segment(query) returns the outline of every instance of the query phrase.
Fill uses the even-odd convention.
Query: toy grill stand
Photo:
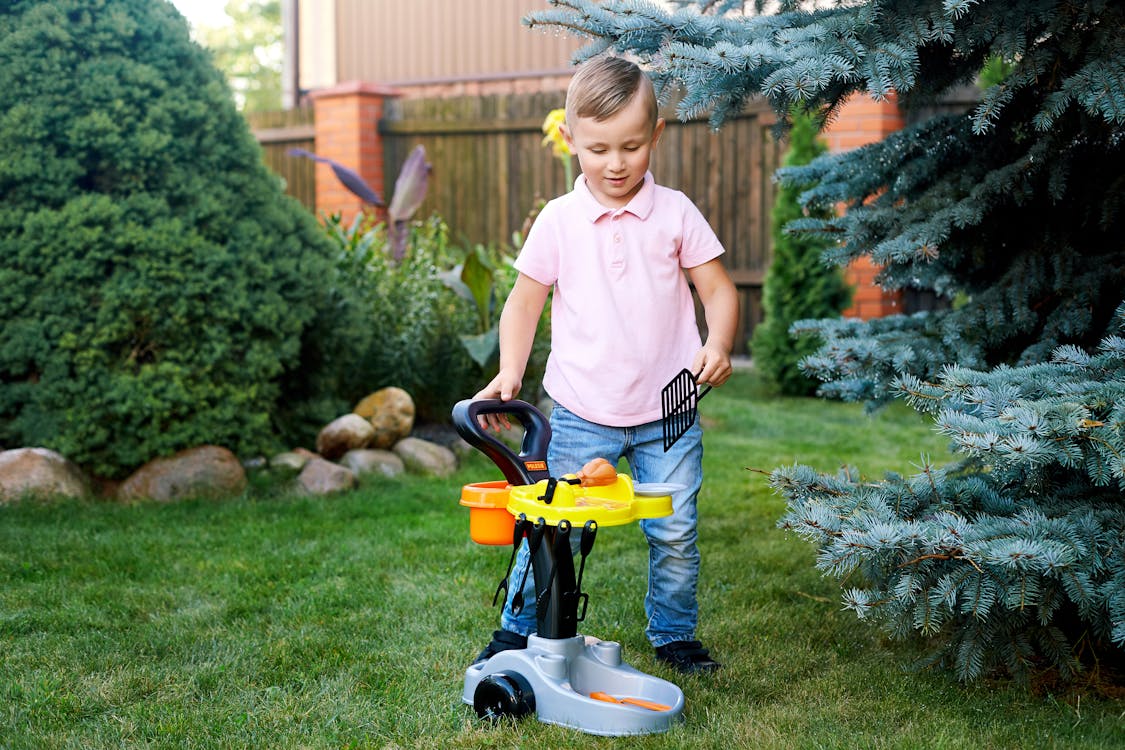
[[[537,632],[529,636],[526,648],[503,651],[465,671],[462,700],[484,718],[518,717],[534,712],[541,722],[569,727],[591,734],[610,736],[665,732],[681,718],[684,706],[683,692],[671,682],[640,672],[622,661],[620,644],[577,634],[577,624],[585,615],[586,595],[580,591],[581,574],[598,528],[622,524],[642,518],[666,515],[671,511],[670,497],[635,497],[630,477],[619,474],[613,486],[581,488],[573,478],[550,479],[545,459],[551,431],[545,416],[523,401],[460,401],[453,410],[453,421],[462,438],[491,458],[505,475],[506,483],[493,482],[463,487],[461,503],[470,507],[472,539],[485,544],[519,544],[526,536],[532,555],[536,597]],[[514,415],[526,430],[519,455],[479,427],[477,416],[494,413]],[[522,583],[524,571],[509,571],[497,594]],[[581,534],[581,562],[577,579],[570,536]]]

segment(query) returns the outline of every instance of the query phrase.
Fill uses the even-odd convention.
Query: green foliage
[[[848,590],[844,602],[862,618],[877,620],[898,636],[915,630],[942,638],[931,659],[949,664],[963,680],[975,678],[998,666],[1020,675],[1036,667],[1039,654],[1068,674],[1079,668],[1072,641],[1101,652],[1107,643],[1125,644],[1125,548],[1120,543],[1125,511],[1125,338],[1110,336],[1093,356],[1075,347],[1061,347],[1047,363],[984,372],[950,366],[935,385],[907,376],[896,381],[895,388],[920,410],[934,415],[939,429],[965,458],[947,468],[927,464],[915,477],[888,476],[882,484],[861,483],[853,473],[829,478],[803,467],[775,470],[771,483],[791,499],[783,524],[821,547],[818,566],[827,573],[869,586]],[[1125,305],[1119,312],[1119,325],[1125,331]]]
[[[499,320],[503,305],[515,283],[518,274],[514,266],[514,260],[529,228],[541,206],[537,206],[529,215],[524,229],[513,233],[513,247],[475,244],[466,249],[464,261],[439,277],[451,290],[472,303],[476,310],[478,323],[476,333],[461,335],[462,343],[472,359],[487,371],[496,370],[499,354]],[[549,348],[550,304],[549,298],[540,316],[535,339],[524,376],[522,389],[523,397],[534,402],[538,397]]]
[[[0,335],[0,445],[42,445],[57,450],[99,476],[120,476],[151,458],[201,443],[219,443],[245,455],[264,450],[308,405],[300,396],[321,373],[304,355],[327,357],[338,348],[329,330],[313,328],[328,303],[320,284],[330,266],[329,247],[312,218],[284,193],[261,162],[259,149],[232,103],[228,88],[169,4],[145,0],[10,2],[0,7],[0,71],[6,87],[0,111]]]
[[[483,245],[477,244],[467,249],[464,261],[440,276],[446,286],[460,296],[471,303],[476,313],[477,325],[474,333],[461,335],[460,339],[470,357],[482,368],[491,369],[496,363],[499,352],[499,334],[498,330],[499,308],[503,301],[502,292],[497,286],[498,270],[496,262],[490,257],[498,254]],[[497,258],[501,262],[511,263],[511,257]]]
[[[344,226],[338,216],[328,218],[326,229],[338,248],[338,283],[357,299],[366,319],[364,336],[352,342],[357,360],[342,390],[352,402],[378,388],[392,385],[404,388],[414,398],[420,419],[446,421],[454,403],[475,393],[486,382],[480,365],[472,360],[461,338],[478,334],[478,314],[473,303],[451,290],[444,281],[452,268],[465,260],[466,252],[450,241],[448,227],[438,218],[407,224],[403,257],[396,262],[386,223],[373,223],[360,214],[350,226]]]
[[[820,342],[814,335],[796,339],[789,331],[791,324],[802,319],[837,317],[850,301],[850,290],[838,269],[825,263],[822,256],[829,243],[820,237],[789,232],[784,227],[807,214],[799,203],[800,186],[788,183],[780,186],[771,215],[773,258],[763,285],[764,321],[754,329],[751,348],[755,368],[777,385],[782,393],[789,395],[813,395],[818,384],[800,370],[799,362],[819,349]],[[783,162],[784,166],[800,166],[808,163],[827,149],[817,138],[817,125],[811,116],[795,112],[789,136],[790,145]],[[826,211],[822,209],[811,215],[817,218],[827,218]]]
[[[883,268],[879,281],[887,288],[929,290],[954,302],[947,310],[869,321],[822,320],[794,327],[824,337],[825,347],[803,363],[830,396],[878,403],[908,395],[914,404],[941,403],[936,422],[963,457],[951,467],[927,466],[920,476],[870,483],[850,475],[829,478],[802,466],[774,473],[774,482],[791,504],[784,523],[817,543],[821,569],[864,587],[846,594],[846,605],[885,624],[894,634],[919,633],[931,639],[936,657],[967,680],[997,668],[1021,674],[1045,664],[1070,674],[1080,654],[1113,661],[1125,652],[1122,539],[1122,403],[1118,325],[1125,272],[1125,5],[1107,0],[942,0],[842,3],[805,11],[786,1],[777,15],[740,16],[731,3],[700,0],[705,14],[622,0],[563,0],[529,20],[568,28],[592,39],[580,56],[608,49],[636,54],[651,65],[658,84],[685,88],[680,114],[708,111],[717,127],[753,96],[765,95],[783,119],[796,104],[831,118],[852,93],[884,99],[892,93],[916,123],[876,144],[781,170],[782,183],[813,184],[801,199],[810,210],[845,205],[846,214],[798,219],[790,229],[818,232],[835,242],[828,254],[838,265],[866,255]],[[950,89],[973,82],[991,59],[980,103],[967,115],[925,115]]]

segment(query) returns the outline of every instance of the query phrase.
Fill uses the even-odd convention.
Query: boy
[[[722,385],[731,375],[730,353],[738,316],[738,295],[719,259],[724,250],[700,212],[682,193],[656,185],[647,167],[664,128],[651,82],[633,62],[606,55],[583,64],[567,89],[565,138],[582,167],[573,191],[550,202],[540,213],[515,264],[519,275],[500,317],[500,372],[475,398],[514,399],[519,392],[539,316],[553,287],[552,344],[543,384],[556,405],[551,415],[552,438],[547,455],[553,476],[576,472],[589,460],[601,456],[614,465],[624,455],[636,482],[674,482],[687,487],[673,496],[673,515],[640,522],[650,547],[649,585],[644,602],[648,623],[645,631],[659,659],[686,673],[712,671],[720,667],[696,638],[699,553],[696,544],[696,499],[701,484],[702,434],[698,422],[665,454],[661,426],[661,389],[686,365],[701,384]],[[523,648],[536,623],[534,581],[529,579],[518,616],[511,611],[511,591],[492,641],[477,658],[478,663],[507,648]],[[705,310],[707,342],[700,341],[687,271]],[[516,570],[527,564],[526,542],[517,556]],[[493,417],[487,421],[495,428],[507,420]]]

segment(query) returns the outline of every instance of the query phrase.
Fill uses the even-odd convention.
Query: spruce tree
[[[800,370],[800,362],[819,348],[819,340],[814,336],[795,337],[788,330],[793,323],[806,319],[838,317],[850,298],[850,291],[839,269],[824,262],[822,255],[830,243],[809,233],[794,233],[786,231],[788,224],[807,215],[798,200],[802,187],[788,183],[780,186],[771,215],[773,257],[763,284],[764,321],[754,329],[751,350],[755,369],[776,385],[782,394],[803,396],[812,395],[816,390],[818,382]],[[811,116],[796,111],[788,137],[790,142],[782,164],[788,167],[803,166],[827,150],[818,136],[817,124]],[[823,209],[812,214],[820,218],[828,218]]]
[[[824,336],[826,344],[804,363],[829,395],[877,403],[899,396],[932,415],[957,452],[952,462],[925,460],[918,475],[870,481],[852,469],[830,477],[801,466],[777,469],[770,480],[789,500],[782,524],[817,544],[819,568],[848,582],[845,605],[897,635],[922,634],[932,645],[932,658],[968,680],[998,669],[1025,675],[1046,664],[1067,673],[1081,667],[1079,653],[1103,660],[1125,656],[1125,386],[1122,376],[1125,353],[1125,214],[1125,5],[1107,0],[874,0],[807,9],[795,0],[782,0],[774,15],[742,15],[743,2],[705,0],[670,11],[647,2],[562,0],[527,21],[570,29],[591,39],[579,57],[607,51],[637,55],[665,91],[682,88],[681,115],[708,113],[717,128],[752,96],[765,96],[783,118],[798,103],[830,119],[849,96],[895,97],[915,123],[880,143],[782,171],[782,180],[817,183],[801,197],[809,208],[845,205],[848,211],[826,220],[803,218],[790,227],[839,239],[828,255],[840,264],[867,254],[883,269],[879,281],[888,288],[929,290],[950,301],[949,309],[869,321],[821,321],[803,326]],[[951,88],[974,82],[985,64],[998,59],[1007,72],[968,114],[924,116]]]

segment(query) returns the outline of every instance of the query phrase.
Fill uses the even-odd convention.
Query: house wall
[[[539,79],[567,74],[571,54],[581,46],[581,41],[570,36],[527,29],[520,21],[528,12],[549,7],[544,0],[305,0],[301,1],[300,43],[302,63],[312,66],[307,72],[302,67],[301,88],[307,90],[350,81],[373,81],[402,88],[407,96],[414,87],[514,79]],[[325,30],[330,24],[335,34],[328,39]],[[324,58],[333,58],[330,66]]]

